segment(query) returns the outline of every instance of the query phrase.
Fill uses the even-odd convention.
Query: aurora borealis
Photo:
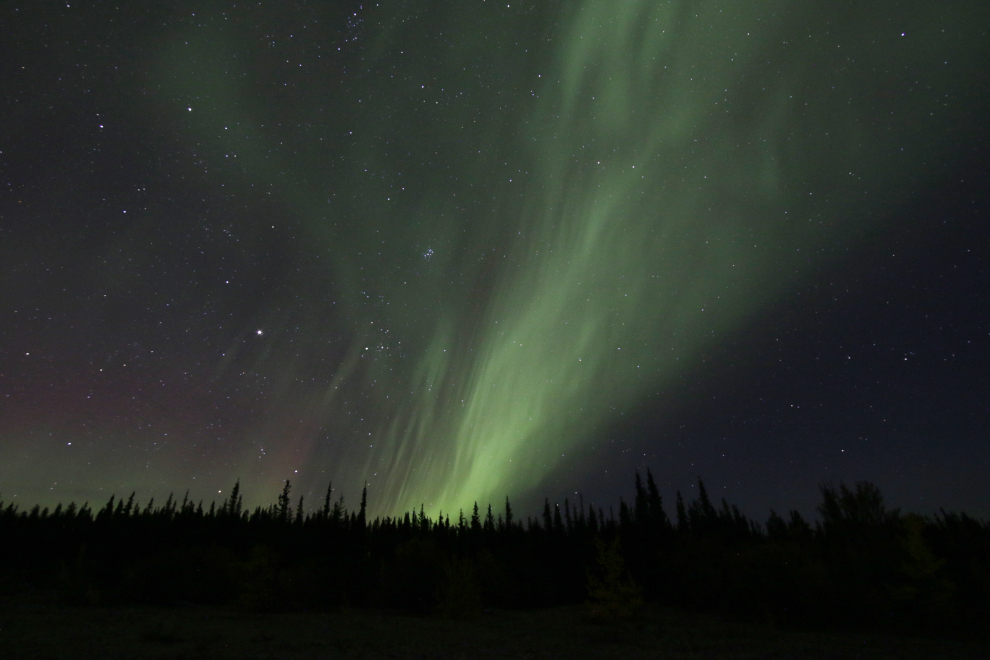
[[[329,481],[353,503],[366,481],[375,512],[392,513],[424,503],[430,511],[579,491],[612,501],[628,486],[632,469],[650,467],[663,483],[683,488],[700,473],[744,504],[789,506],[774,494],[830,478],[882,480],[900,469],[926,475],[911,489],[961,498],[946,507],[973,506],[982,491],[963,476],[989,460],[988,308],[986,198],[974,193],[972,163],[985,153],[989,10],[978,3],[884,2],[862,7],[796,2],[467,2],[188,4],[184,8],[32,7],[2,10],[18,38],[8,71],[0,188],[3,323],[0,374],[0,495],[25,501],[92,500],[136,490],[140,500],[186,491],[209,502],[240,478],[251,504],[270,503],[287,477],[314,505]],[[893,299],[914,276],[897,252],[926,264],[921,279],[953,290]],[[771,466],[750,448],[787,429],[788,457]],[[742,457],[731,466],[692,460],[689,445]],[[791,394],[819,413],[780,428]],[[933,451],[945,452],[939,470],[964,472],[934,477],[918,466]],[[914,405],[938,399],[948,382],[959,410]],[[874,287],[903,325],[893,327],[870,293]],[[770,340],[787,335],[800,347],[779,355]],[[798,455],[815,456],[786,477],[781,466]],[[849,448],[866,436],[883,436],[878,449]],[[899,431],[875,431],[892,417]]]

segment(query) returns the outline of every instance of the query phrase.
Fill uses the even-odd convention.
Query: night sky
[[[286,478],[315,508],[330,482],[355,507],[366,481],[372,514],[391,514],[424,504],[430,515],[511,498],[519,513],[578,494],[603,508],[631,495],[634,470],[650,467],[669,505],[678,489],[693,498],[696,478],[756,519],[793,508],[812,515],[820,482],[873,480],[894,506],[928,513],[943,508],[990,516],[990,85],[990,2],[667,2],[642,0],[269,2],[3,3],[0,140],[0,498],[27,505],[74,501],[102,505],[111,494],[221,500],[239,477],[249,506],[273,503]]]

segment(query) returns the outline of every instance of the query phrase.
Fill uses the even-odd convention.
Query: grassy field
[[[990,658],[990,642],[918,638],[876,634],[803,632],[726,622],[717,618],[648,607],[636,621],[610,626],[588,624],[581,606],[532,611],[491,611],[469,621],[411,617],[385,611],[351,609],[333,613],[255,614],[220,608],[192,607],[166,608],[138,607],[77,608],[60,605],[51,598],[38,595],[0,598],[0,659],[187,659],[364,658],[368,659],[581,658],[617,659],[652,658],[678,659],[683,658],[900,658]]]

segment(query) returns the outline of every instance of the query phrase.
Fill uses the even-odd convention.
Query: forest
[[[274,505],[245,510],[238,482],[220,505],[169,498],[163,503],[113,498],[96,511],[87,505],[25,510],[0,500],[0,593],[32,588],[52,590],[67,604],[90,606],[128,604],[229,606],[259,613],[373,607],[452,618],[470,617],[490,608],[538,608],[583,603],[590,621],[607,623],[633,619],[646,601],[743,620],[804,628],[863,627],[890,630],[979,630],[990,614],[990,524],[962,513],[941,512],[929,517],[887,508],[880,490],[869,482],[820,486],[819,518],[811,523],[795,511],[757,523],[723,500],[713,504],[699,478],[696,499],[687,503],[678,492],[670,517],[650,471],[635,475],[635,498],[607,511],[578,502],[545,503],[541,517],[518,519],[507,498],[503,505],[432,519],[421,510],[367,520],[367,487],[357,510],[348,510],[329,485],[321,508],[307,512],[302,496],[293,504],[289,480]]]

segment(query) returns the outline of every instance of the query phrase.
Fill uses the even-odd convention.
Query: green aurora
[[[768,303],[850,248],[898,230],[883,215],[931,178],[954,126],[967,104],[965,66],[945,71],[942,58],[977,63],[984,48],[972,38],[938,42],[938,62],[929,47],[947,31],[964,34],[969,16],[936,3],[902,3],[896,13],[887,6],[784,2],[737,3],[586,0],[582,2],[504,4],[475,2],[407,4],[393,15],[384,7],[370,11],[360,47],[361,63],[342,85],[311,79],[291,97],[259,94],[255,71],[236,32],[208,26],[189,31],[162,48],[152,79],[172,122],[211,159],[238,158],[244,188],[269,180],[277,214],[298,218],[305,232],[296,239],[324,271],[306,270],[302,289],[333,301],[289,320],[270,310],[255,367],[272,375],[274,399],[291,412],[262,414],[229,471],[263,499],[288,475],[315,491],[331,476],[340,491],[353,494],[370,481],[375,510],[388,513],[425,505],[447,511],[536,491],[619,414],[697,366],[703,354],[758,317]],[[339,365],[326,387],[303,387],[314,355],[334,354]],[[279,328],[300,324],[305,341],[288,348],[277,340]],[[260,223],[243,238],[263,245],[266,227]],[[217,368],[233,368],[239,342]]]

